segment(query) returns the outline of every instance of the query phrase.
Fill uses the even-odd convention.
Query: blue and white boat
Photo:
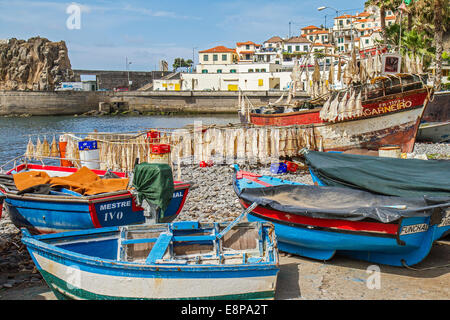
[[[22,241],[26,246],[37,268],[58,299],[267,299],[274,299],[278,269],[277,243],[272,223],[204,223],[185,221],[165,224],[113,227],[33,236],[26,229],[22,229],[23,234]]]
[[[84,195],[62,187],[57,190],[51,189],[47,194],[37,193],[19,193],[14,184],[13,174],[33,171],[44,172],[52,177],[67,177],[77,172],[77,168],[42,165],[24,163],[7,172],[0,182],[0,195],[5,198],[3,206],[15,226],[19,228],[25,227],[33,233],[51,233],[87,229],[146,223],[149,221],[144,212],[144,208],[137,204],[136,197],[127,189],[93,195]],[[186,200],[190,186],[189,183],[174,181],[172,198],[166,210],[153,219],[153,223],[167,223],[173,221],[181,211]],[[109,172],[120,178],[127,178],[126,174],[121,172]],[[108,173],[103,170],[91,170],[100,177]]]
[[[274,224],[278,242],[279,250],[310,258],[321,260],[329,260],[337,253],[358,259],[383,264],[397,266],[412,266],[424,260],[429,253],[434,242],[450,231],[450,200],[443,198],[407,198],[377,195],[364,191],[345,188],[306,185],[276,178],[243,171],[236,165],[233,182],[235,191],[243,207],[247,207],[252,203],[258,204],[248,215],[248,221],[268,221]]]

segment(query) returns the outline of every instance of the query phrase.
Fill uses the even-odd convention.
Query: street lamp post
[[[197,47],[193,47],[192,56],[193,57],[192,62],[192,73],[194,72],[195,58],[195,52],[194,54],[195,49],[199,48]]]
[[[128,91],[130,91],[130,80],[129,69],[129,65],[133,62],[129,62],[127,56],[126,59],[126,67],[128,82]]]
[[[324,10],[328,8],[334,10],[336,13],[336,19],[339,15],[339,10],[332,7],[326,6],[320,6],[322,7],[318,7],[317,10],[320,11]],[[340,32],[340,26],[338,23],[338,29]]]

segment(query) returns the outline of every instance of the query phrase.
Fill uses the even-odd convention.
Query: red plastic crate
[[[147,132],[147,139],[149,139],[151,141],[155,141],[159,139],[160,139],[160,137],[161,133],[158,131],[152,131],[154,130]]]
[[[163,154],[170,153],[170,145],[166,144],[155,144],[151,146],[151,153],[156,154]]]

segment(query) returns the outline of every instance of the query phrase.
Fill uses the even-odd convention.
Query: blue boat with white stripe
[[[124,226],[40,235],[31,235],[26,229],[22,229],[22,241],[26,246],[37,268],[58,299],[267,299],[274,299],[278,268],[278,252],[275,234],[272,223],[240,222],[236,219],[232,224],[218,223],[202,223],[190,221],[167,224]]]

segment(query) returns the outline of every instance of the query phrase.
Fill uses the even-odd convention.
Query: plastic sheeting
[[[312,172],[324,185],[329,186],[348,187],[373,192],[379,194],[403,197],[417,197],[430,196],[437,197],[441,196],[450,198],[450,161],[446,160],[429,160],[409,159],[389,158],[337,153],[328,153],[312,151],[308,151],[305,155],[306,162]]]
[[[137,203],[141,205],[144,199],[149,203],[155,205],[160,208],[163,213],[166,210],[173,196],[174,190],[174,185],[172,171],[171,167],[167,164],[151,163],[141,163],[136,166],[133,175],[132,185],[135,189],[137,193]]]
[[[281,185],[272,187],[256,188],[245,188],[237,195],[249,204],[255,202],[259,205],[282,212],[315,218],[330,219],[337,219],[353,221],[358,221],[369,218],[384,223],[391,223],[403,217],[422,217],[430,216],[436,207],[444,208],[450,206],[450,199],[444,198],[404,198],[378,195],[364,191],[345,188],[312,186],[306,185]]]

